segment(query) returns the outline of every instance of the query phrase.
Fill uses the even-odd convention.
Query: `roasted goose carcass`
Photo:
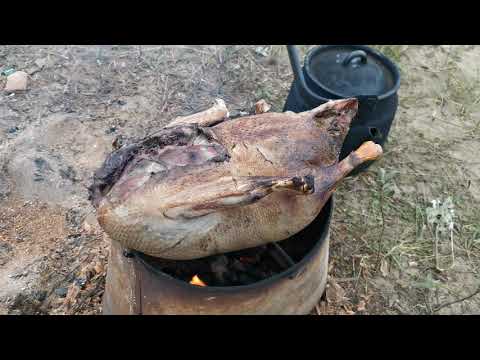
[[[185,260],[253,247],[285,239],[300,231],[314,220],[341,179],[362,162],[375,159],[383,153],[381,147],[369,141],[339,163],[338,156],[351,121],[357,111],[357,99],[347,99],[328,102],[310,111],[301,113],[263,113],[228,120],[228,110],[221,99],[211,108],[201,113],[177,119],[154,135],[122,146],[107,157],[103,165],[96,173],[90,191],[100,225],[110,237],[127,247],[150,255],[168,259]]]

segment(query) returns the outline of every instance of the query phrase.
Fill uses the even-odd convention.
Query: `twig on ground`
[[[375,270],[377,273],[380,268],[381,262],[381,256],[385,226],[384,205],[384,184],[382,181],[380,192],[380,208],[382,224],[382,227],[380,235],[378,241],[377,240],[378,248],[376,257],[376,261]]]
[[[467,296],[460,299],[444,303],[439,305],[433,309],[433,312],[437,312],[443,308],[450,306],[454,304],[462,302],[471,298],[480,293],[480,285],[473,293]]]

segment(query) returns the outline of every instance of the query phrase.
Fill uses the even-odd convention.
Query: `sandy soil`
[[[108,240],[98,226],[86,192],[93,170],[100,165],[117,135],[139,136],[146,135],[174,117],[206,108],[215,97],[223,97],[232,112],[251,108],[262,97],[274,106],[271,111],[281,111],[293,77],[284,48],[277,46],[4,46],[0,50],[0,69],[11,67],[29,73],[28,91],[16,94],[0,93],[0,260],[0,314],[100,314],[108,251]],[[480,313],[480,296],[468,297],[479,287],[480,215],[480,163],[479,159],[480,105],[479,66],[480,46],[392,46],[379,48],[397,61],[402,72],[399,108],[384,157],[362,175],[346,180],[338,190],[332,237],[330,277],[326,300],[318,306],[316,312],[330,314],[463,314]],[[451,197],[455,206],[454,261],[452,269],[436,269],[436,260],[448,265],[450,237],[437,235],[442,254],[434,255],[435,229],[426,216],[432,200]],[[2,90],[6,79],[2,75],[0,85]]]

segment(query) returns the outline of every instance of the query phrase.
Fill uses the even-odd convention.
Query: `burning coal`
[[[191,279],[190,284],[203,287],[208,286],[197,276],[199,275],[195,275],[192,277],[192,281]]]

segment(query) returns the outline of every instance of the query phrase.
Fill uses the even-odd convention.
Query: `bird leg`
[[[338,163],[322,170],[325,175],[319,181],[317,193],[321,194],[325,192],[332,191],[341,180],[348,175],[351,171],[364,162],[378,159],[383,153],[382,147],[372,141],[366,141],[359,148],[351,153],[344,159]]]

